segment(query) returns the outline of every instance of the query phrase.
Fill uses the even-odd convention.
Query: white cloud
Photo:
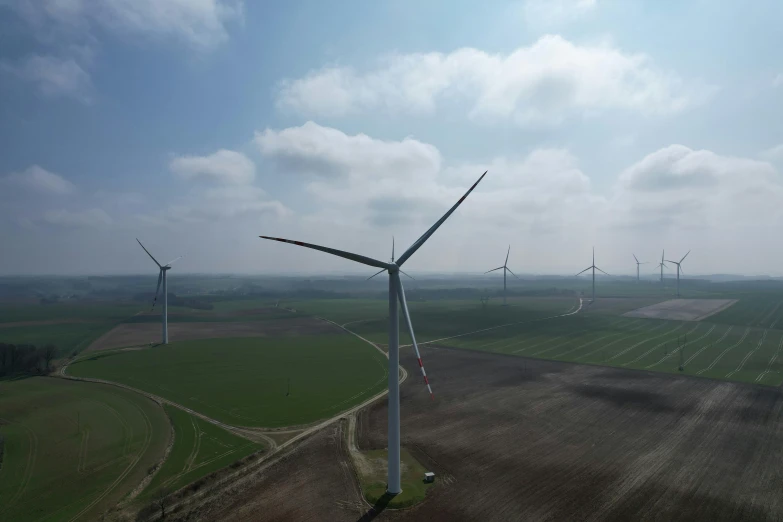
[[[375,70],[363,73],[348,67],[328,67],[312,72],[300,79],[283,81],[278,95],[277,106],[307,113],[335,116],[382,109],[392,112],[423,114],[434,112],[439,104],[467,101],[470,118],[483,121],[511,120],[521,125],[555,125],[570,116],[605,110],[629,110],[644,114],[672,114],[702,102],[715,88],[685,84],[676,74],[656,69],[645,55],[624,53],[611,45],[577,45],[557,35],[546,35],[529,47],[522,47],[507,55],[491,54],[473,48],[464,48],[448,53],[421,53],[390,56]]]
[[[168,223],[199,223],[203,222],[248,217],[268,216],[274,218],[282,218],[290,215],[290,210],[284,205],[278,201],[270,200],[264,190],[258,187],[250,186],[228,186],[216,187],[192,192],[185,200],[171,205],[163,217]]]
[[[53,56],[31,55],[16,66],[4,62],[0,67],[7,73],[13,74],[23,80],[34,84],[42,95],[52,98],[63,97],[71,98],[86,104],[91,102],[92,85],[90,75],[72,58],[60,58]]]
[[[278,158],[286,168],[314,174],[321,177],[382,177],[389,174],[413,180],[420,174],[437,171],[440,167],[441,155],[435,147],[407,137],[399,142],[378,140],[363,134],[349,136],[336,129],[321,126],[309,120],[305,125],[276,131],[269,129],[255,133],[255,141],[263,155]]]
[[[0,63],[0,70],[35,84],[43,95],[50,97],[69,97],[85,103],[91,103],[93,87],[89,71],[104,35],[111,34],[135,43],[155,41],[175,41],[197,52],[209,51],[228,39],[228,23],[235,21],[242,22],[244,18],[244,0],[103,0],[99,1],[65,0],[0,0],[0,7],[6,6],[14,10],[30,29],[31,33],[40,43],[57,49],[57,56],[32,54],[17,64]]]
[[[707,150],[694,150],[681,145],[672,145],[650,154],[621,173],[617,182],[613,211],[618,226],[660,227],[659,231],[668,230],[675,233],[681,229],[699,232],[730,244],[748,238],[743,236],[762,237],[768,228],[774,229],[783,225],[783,212],[779,203],[783,197],[783,178],[771,164],[751,159],[723,156]]]
[[[783,162],[783,144],[781,144],[766,150],[761,153],[761,157],[770,161],[777,162]]]
[[[59,175],[51,172],[37,165],[32,165],[23,171],[12,173],[0,179],[4,184],[22,187],[40,192],[61,195],[70,194],[76,191],[74,184]]]
[[[475,218],[477,223],[494,227],[501,224],[539,231],[563,226],[564,222],[578,218],[577,213],[593,202],[589,179],[579,170],[576,159],[565,149],[539,149],[522,159],[499,158],[488,164],[470,164],[442,167],[442,159],[437,147],[409,138],[398,141],[381,141],[362,134],[353,136],[309,122],[302,126],[277,131],[269,129],[255,135],[263,155],[278,160],[278,166],[287,173],[301,176],[303,190],[318,203],[316,215],[325,223],[353,228],[423,231],[445,211],[483,171],[489,169],[490,174],[481,186],[482,190],[471,198],[472,204],[464,213]]]
[[[65,227],[82,228],[105,228],[112,225],[114,221],[105,211],[99,208],[85,209],[87,210],[73,211],[63,209],[46,211],[42,216],[41,221],[54,225]]]
[[[778,73],[773,80],[773,87],[779,87],[783,86],[783,73]]]
[[[243,154],[235,151],[222,149],[208,156],[183,156],[174,158],[170,163],[170,170],[184,179],[201,179],[230,184],[251,184],[255,178],[255,164]]]

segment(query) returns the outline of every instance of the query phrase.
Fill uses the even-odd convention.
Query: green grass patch
[[[388,362],[382,354],[354,336],[347,334],[267,338],[213,339],[177,342],[144,350],[115,352],[110,356],[85,359],[68,366],[68,372],[76,376],[100,378],[129,385],[163,397],[231,425],[277,427],[305,424],[334,415],[377,394],[386,387]]]
[[[159,490],[174,491],[207,475],[231,464],[263,448],[262,445],[249,441],[177,408],[164,406],[174,428],[175,434],[174,444],[167,459],[141,496],[142,499],[153,498]]]
[[[388,454],[386,449],[365,451],[360,452],[366,465],[356,465],[363,493],[368,502],[375,504],[381,501],[385,504],[388,499],[387,507],[394,509],[410,507],[424,500],[429,489],[433,487],[435,483],[424,483],[424,474],[427,470],[404,448],[401,448],[401,481],[402,493],[390,499],[384,498],[386,493],[387,465]]]
[[[74,352],[79,352],[85,349],[96,339],[115,326],[115,323],[97,322],[93,323],[87,322],[18,326],[0,328],[0,341],[13,344],[30,344],[41,346],[51,343],[57,347],[60,356],[67,356]]]
[[[0,305],[0,323],[8,323],[26,321],[64,320],[66,319],[99,322],[116,322],[133,315],[146,307],[142,304],[136,303],[98,303],[94,302],[87,304],[76,302],[72,303],[62,303],[42,305],[37,304],[7,305]]]
[[[143,479],[149,468],[163,456],[170,432],[165,414],[157,404],[137,394],[112,386],[41,377],[0,382],[0,435],[5,441],[5,451],[0,479],[0,519],[18,522],[68,520],[80,514],[82,520],[92,520],[125,495]]]

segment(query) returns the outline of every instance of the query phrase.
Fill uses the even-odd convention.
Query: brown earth
[[[296,335],[314,335],[339,332],[340,330],[326,322],[307,317],[252,322],[197,322],[169,323],[168,328],[170,342],[211,338],[256,337]],[[96,351],[129,346],[147,345],[151,342],[159,342],[161,335],[161,323],[126,323],[117,326],[97,339],[88,347],[86,351]]]
[[[586,292],[583,297],[585,299],[583,311],[579,313],[594,313],[615,315],[619,315],[629,311],[655,304],[661,302],[664,298],[646,297],[597,297],[595,302],[590,303],[591,292]]]
[[[206,502],[196,502],[166,518],[173,521],[185,520],[222,521],[307,521],[320,522],[325,521],[356,520],[364,515],[368,508],[362,499],[357,480],[350,462],[344,430],[347,424],[343,421],[331,425],[305,440],[292,452],[259,471],[248,480],[244,479],[226,489],[221,489],[219,494],[208,497]]]
[[[407,510],[360,515],[358,492],[352,475],[345,470],[347,456],[344,439],[335,435],[334,428],[318,433],[237,492],[222,490],[198,509],[178,514],[184,520],[447,520],[451,521],[534,520],[783,520],[783,472],[779,464],[783,456],[783,395],[779,389],[695,378],[539,360],[438,347],[422,348],[436,400],[432,402],[419,378],[410,378],[401,386],[402,442],[421,463],[437,474],[436,485],[422,504]],[[386,442],[386,402],[382,401],[362,412],[357,422],[361,449],[383,448]],[[403,350],[403,364],[412,372],[417,365],[410,350]]]
[[[736,303],[737,299],[673,299],[627,312],[623,316],[630,317],[690,321],[700,321],[705,319],[710,316],[722,311]]]

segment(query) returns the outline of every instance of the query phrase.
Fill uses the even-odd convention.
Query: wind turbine
[[[399,390],[399,319],[398,312],[400,307],[412,342],[425,383],[432,398],[432,391],[425,373],[409,314],[403,287],[399,274],[400,268],[435,232],[475,188],[487,173],[486,171],[455,204],[428,230],[401,255],[396,262],[386,262],[360,255],[313,244],[266,236],[259,236],[264,239],[279,241],[317,250],[360,263],[382,269],[376,275],[386,271],[389,275],[389,332],[388,355],[389,364],[388,379],[388,459],[387,492],[395,496],[401,492],[400,477],[400,413]]]
[[[665,250],[662,250],[662,254],[661,261],[657,266],[656,264],[656,268],[660,267],[660,280],[662,287],[664,284],[664,276],[663,272],[664,268],[668,268],[665,265],[664,257],[665,253],[664,255]]]
[[[685,258],[689,255],[690,251],[690,250],[686,254],[679,262],[675,261],[667,260],[665,261],[674,264],[677,266],[677,296],[679,299],[680,295],[680,291],[679,286],[680,281],[681,265]]]
[[[510,244],[509,246],[506,259],[503,265],[497,268],[485,272],[485,274],[489,273],[494,271],[503,269],[504,281],[504,286],[503,299],[504,297],[503,305],[505,306],[507,305],[506,294],[506,288],[507,284],[506,279],[506,272],[510,272],[515,278],[520,279],[507,267],[507,263],[510,252]]]
[[[637,265],[637,283],[640,282],[640,265],[643,264],[648,264],[648,262],[639,262],[637,257],[634,255],[636,254],[632,254],[634,258]]]
[[[170,265],[183,257],[181,256],[163,265],[157,262],[157,261],[136,237],[137,241],[147,254],[155,263],[159,268],[159,276],[155,295],[152,307],[153,311],[162,283],[163,289],[163,302],[162,325],[162,344],[168,344],[167,313],[167,282],[166,273],[171,267]]]
[[[592,269],[592,299],[591,303],[595,301],[595,271],[598,270],[608,276],[606,272],[596,266],[595,263],[594,246],[593,249],[593,260],[592,265],[588,267],[582,271],[575,275],[578,276],[588,270]]]

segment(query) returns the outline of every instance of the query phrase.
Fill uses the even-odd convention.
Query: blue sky
[[[0,204],[0,240],[14,247],[0,259],[0,273],[141,273],[148,262],[132,238],[139,237],[164,258],[187,253],[181,271],[290,273],[362,270],[342,261],[257,240],[259,234],[283,235],[385,258],[392,233],[403,243],[411,242],[486,168],[491,174],[462,208],[412,261],[420,271],[478,271],[494,267],[510,242],[516,272],[569,273],[588,263],[590,246],[596,244],[600,265],[614,273],[632,273],[631,250],[644,259],[658,257],[663,247],[680,256],[691,247],[690,272],[783,273],[777,262],[783,250],[771,240],[783,223],[778,201],[783,192],[783,70],[780,2],[646,2],[595,0],[456,2],[245,2],[230,0],[109,0],[99,3],[76,0],[0,1]]]

